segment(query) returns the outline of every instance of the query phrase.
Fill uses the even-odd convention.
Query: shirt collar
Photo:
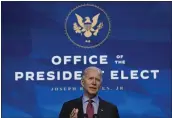
[[[82,99],[83,103],[86,103],[89,99],[87,96],[83,95]],[[99,102],[99,99],[97,94],[95,97],[90,100],[94,100],[92,101],[96,103]]]

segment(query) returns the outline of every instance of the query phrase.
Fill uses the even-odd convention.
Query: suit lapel
[[[83,110],[82,99],[82,95],[78,100],[78,108],[79,110],[78,114],[78,118],[83,118],[84,115]]]
[[[106,117],[104,113],[104,107],[102,99],[99,97],[99,101],[98,114],[99,118],[105,118]]]

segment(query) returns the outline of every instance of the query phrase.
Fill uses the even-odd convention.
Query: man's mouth
[[[91,89],[96,90],[98,88],[94,87],[88,87]]]

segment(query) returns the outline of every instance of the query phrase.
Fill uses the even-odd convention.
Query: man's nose
[[[92,83],[95,85],[96,85],[96,79],[94,78]]]

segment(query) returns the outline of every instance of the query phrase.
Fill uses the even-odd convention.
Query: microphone
[[[84,114],[84,117],[82,118],[88,118],[88,114]]]
[[[94,113],[93,118],[99,118],[98,115],[99,114],[95,114]],[[88,118],[88,114],[84,114],[84,117],[82,118]]]
[[[94,113],[93,118],[99,118],[98,115],[99,114],[95,114]]]

